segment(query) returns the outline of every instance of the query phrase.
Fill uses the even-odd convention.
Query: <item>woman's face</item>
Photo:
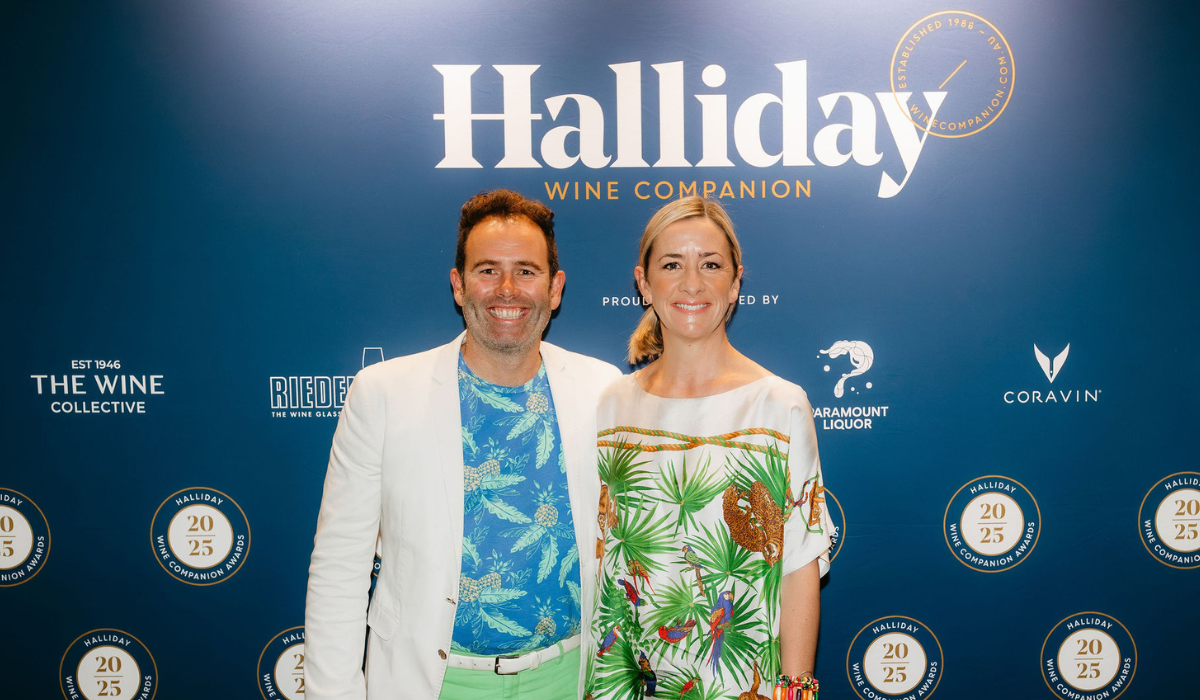
[[[716,224],[702,217],[692,217],[674,223],[662,230],[652,245],[647,266],[635,268],[635,276],[643,298],[653,304],[662,325],[664,339],[669,335],[690,340],[701,340],[716,332],[723,332],[727,309],[737,301],[740,285],[741,268],[734,268],[728,239]]]

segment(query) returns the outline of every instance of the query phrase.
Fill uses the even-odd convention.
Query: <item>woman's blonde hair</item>
[[[733,225],[726,211],[718,202],[697,196],[687,196],[674,201],[660,208],[649,220],[640,242],[638,262],[644,272],[648,271],[652,247],[659,234],[670,225],[689,218],[704,218],[716,225],[725,235],[729,244],[734,277],[741,265],[742,253]],[[663,338],[659,319],[652,305],[646,309],[637,327],[631,335],[628,345],[628,362],[637,365],[654,359],[663,353]],[[725,323],[730,319],[737,302],[727,309]]]

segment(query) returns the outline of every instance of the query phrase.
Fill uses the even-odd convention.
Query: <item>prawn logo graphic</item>
[[[866,391],[873,389],[874,385],[871,381],[859,382],[858,378],[866,374],[874,364],[874,352],[869,344],[860,340],[838,340],[828,347],[819,351],[818,360],[825,356],[830,361],[822,367],[826,373],[834,371],[834,364],[845,364],[832,361],[845,356],[849,362],[848,370],[842,373],[833,388],[834,399],[842,399],[865,396]],[[814,407],[814,419],[823,430],[853,430],[872,429],[876,421],[887,416],[888,406],[876,405],[837,405],[839,406]]]
[[[1050,383],[1054,382],[1067,358],[1070,348],[1069,342],[1066,347],[1051,361],[1034,343],[1034,351],[1037,361]]]
[[[831,360],[845,355],[849,356],[852,367],[851,371],[842,375],[836,384],[834,390],[834,397],[843,398],[846,380],[866,373],[872,365],[874,360],[874,354],[870,346],[862,341],[841,340],[836,342],[827,349],[819,351],[821,355],[827,355]],[[873,387],[872,383],[868,381],[864,385],[867,390]],[[829,373],[831,366],[825,364],[824,370]],[[851,386],[851,392],[857,391],[857,387]]]

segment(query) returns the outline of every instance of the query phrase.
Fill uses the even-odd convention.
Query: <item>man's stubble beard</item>
[[[536,332],[532,332],[527,336],[507,342],[494,338],[487,330],[489,323],[493,318],[486,310],[487,303],[480,303],[472,297],[465,296],[462,309],[468,332],[468,342],[473,342],[483,351],[500,356],[513,357],[521,357],[538,348],[543,334],[548,325],[551,313],[548,306],[536,303],[529,304],[528,328],[536,328]]]

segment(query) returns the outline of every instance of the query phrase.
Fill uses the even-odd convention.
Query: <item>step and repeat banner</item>
[[[642,306],[631,276],[643,224],[662,203],[692,193],[719,200],[731,213],[745,247],[746,279],[730,337],[745,354],[809,392],[835,527],[831,572],[824,583],[817,674],[824,699],[1194,697],[1193,653],[1200,617],[1200,466],[1193,449],[1200,383],[1188,350],[1198,344],[1197,135],[1189,115],[1200,62],[1188,49],[1200,27],[1196,11],[1170,2],[653,2],[185,2],[35,3],[13,10],[6,25],[5,202],[3,402],[6,457],[0,470],[0,664],[4,698],[303,698],[305,579],[331,436],[358,369],[450,341],[463,327],[448,287],[460,204],[484,188],[511,187],[554,208],[567,290],[547,339],[618,364]]]

